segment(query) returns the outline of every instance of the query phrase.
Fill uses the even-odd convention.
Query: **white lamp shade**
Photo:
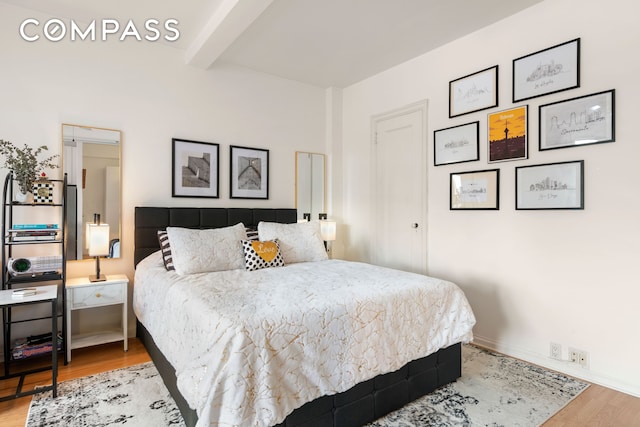
[[[320,222],[320,228],[322,240],[327,241],[336,241],[336,221],[330,221],[324,220]]]
[[[89,256],[104,256],[109,254],[109,224],[89,224],[88,227],[89,232],[87,237],[89,249]]]

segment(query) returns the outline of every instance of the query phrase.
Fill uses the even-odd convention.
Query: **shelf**
[[[70,349],[74,349],[97,345],[124,340],[124,337],[122,329],[118,330],[109,330],[96,333],[89,333],[72,335],[70,342]]]
[[[45,316],[43,317],[33,318],[18,320],[13,320],[9,322],[6,323],[10,324],[17,324],[30,322],[35,321],[47,320],[51,319],[51,316]],[[56,317],[60,318],[64,315],[62,313],[57,313]]]
[[[52,287],[57,303],[52,302],[51,316],[44,317],[44,313],[23,307],[31,301],[14,299],[2,309],[4,356],[4,366],[5,376],[11,369],[14,361],[17,367],[22,360],[48,355],[52,358],[54,393],[55,389],[57,368],[56,357],[59,351],[52,351],[52,346],[65,354],[64,363],[68,363],[66,356],[67,337],[66,296],[66,242],[67,174],[61,179],[46,179],[55,184],[53,193],[48,193],[52,198],[46,198],[46,203],[38,203],[33,200],[26,202],[18,202],[12,198],[17,185],[13,173],[9,172],[4,180],[3,195],[1,263],[2,292],[8,292],[11,299],[11,289],[18,289],[26,287]],[[13,340],[24,333],[37,332],[42,328],[37,324],[24,326],[28,322],[47,320],[51,323],[51,332],[56,331],[61,335],[56,345],[48,342],[48,348],[42,349],[42,345],[28,346],[18,355],[16,344],[25,344],[25,339]],[[55,264],[44,263],[42,268],[34,266],[32,270],[45,270],[47,274],[39,273],[14,275],[8,267],[9,262],[19,258],[35,259],[39,257],[61,259],[60,263]],[[55,231],[56,233],[20,233],[31,229],[15,229],[34,221],[38,223],[45,218],[51,223],[56,225],[55,229],[39,229],[34,231]],[[12,240],[12,238],[33,238],[38,234],[42,237],[55,237],[55,239],[27,240]],[[31,212],[29,208],[45,208]],[[11,329],[22,323],[22,328]],[[61,318],[62,327],[58,326]]]
[[[21,284],[25,284],[39,282],[45,282],[49,281],[62,280],[63,277],[61,273],[56,273],[54,274],[41,274],[31,275],[11,276],[8,278],[6,284],[8,285]]]
[[[11,206],[16,207],[20,206],[31,207],[62,207],[63,205],[59,203],[31,203],[33,202],[28,203],[15,201],[13,201],[5,203],[5,206]]]
[[[59,239],[55,240],[44,240],[22,241],[15,241],[5,242],[5,245],[12,246],[26,245],[43,244],[61,244],[63,241]]]

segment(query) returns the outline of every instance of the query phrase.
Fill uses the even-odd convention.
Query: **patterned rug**
[[[566,405],[588,387],[587,383],[563,375],[516,359],[466,344],[463,348],[463,360],[462,377],[455,382],[439,389],[368,425],[368,427],[475,426],[507,426],[511,427],[538,426],[542,424]]]
[[[456,382],[446,386],[368,425],[370,427],[478,426],[539,426],[589,386],[585,383],[518,360],[472,346],[467,345],[463,347],[463,376]],[[51,399],[51,392],[34,395],[29,411],[26,427],[55,426],[112,426],[124,424],[139,427],[185,426],[181,416],[152,363],[144,364],[59,383],[57,399]]]
[[[29,410],[26,426],[102,427],[123,425],[139,427],[185,426],[182,417],[174,401],[169,393],[152,362],[137,365],[58,383],[58,396],[53,400],[51,391],[34,395]]]

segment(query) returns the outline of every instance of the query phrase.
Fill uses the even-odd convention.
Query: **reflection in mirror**
[[[321,154],[304,152],[296,152],[296,204],[298,220],[304,219],[305,214],[310,214],[310,219],[318,219],[319,213],[326,213],[325,204],[325,155]]]
[[[68,184],[66,209],[67,213],[67,260],[89,259],[85,230],[88,223],[93,223],[95,214],[100,214],[101,222],[110,225],[110,246],[109,257],[116,258],[120,257],[120,237],[121,193],[120,176],[121,132],[118,130],[63,124],[62,128],[63,148],[63,165]]]

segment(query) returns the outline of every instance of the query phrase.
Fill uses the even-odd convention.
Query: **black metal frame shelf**
[[[67,180],[66,173],[62,179],[52,179],[48,181],[61,184],[61,188],[55,190],[53,203],[28,203],[13,201],[14,179],[13,173],[9,172],[4,182],[3,193],[2,232],[1,258],[2,268],[2,290],[6,290],[28,286],[38,287],[53,284],[57,285],[58,293],[55,304],[52,308],[51,316],[42,317],[42,314],[26,318],[20,316],[16,319],[12,314],[12,309],[21,306],[20,301],[3,307],[4,355],[4,375],[1,379],[20,377],[17,394],[4,398],[0,398],[0,401],[33,393],[20,391],[25,375],[50,369],[57,369],[57,366],[38,368],[19,373],[11,373],[11,366],[25,360],[32,360],[48,354],[55,353],[55,361],[60,350],[64,355],[64,364],[68,363],[66,355],[67,340],[66,335],[66,253],[65,249],[66,241],[66,214]],[[13,360],[12,325],[22,323],[46,320],[50,319],[56,325],[56,334],[52,335],[51,350],[43,353]],[[56,217],[60,219],[60,225],[54,229],[59,234],[56,239],[16,241],[10,241],[10,231],[15,231],[15,225],[14,218],[23,214],[22,209],[43,208],[55,209]],[[62,260],[61,265],[50,272],[29,274],[12,274],[8,267],[9,260],[14,256],[14,249],[20,255],[28,253],[32,245],[50,245],[50,251],[56,256],[60,255]],[[62,349],[55,351],[57,344],[56,337],[59,330],[62,337]],[[60,318],[62,322],[61,328],[57,327]],[[51,390],[51,388],[37,389],[41,391]]]

